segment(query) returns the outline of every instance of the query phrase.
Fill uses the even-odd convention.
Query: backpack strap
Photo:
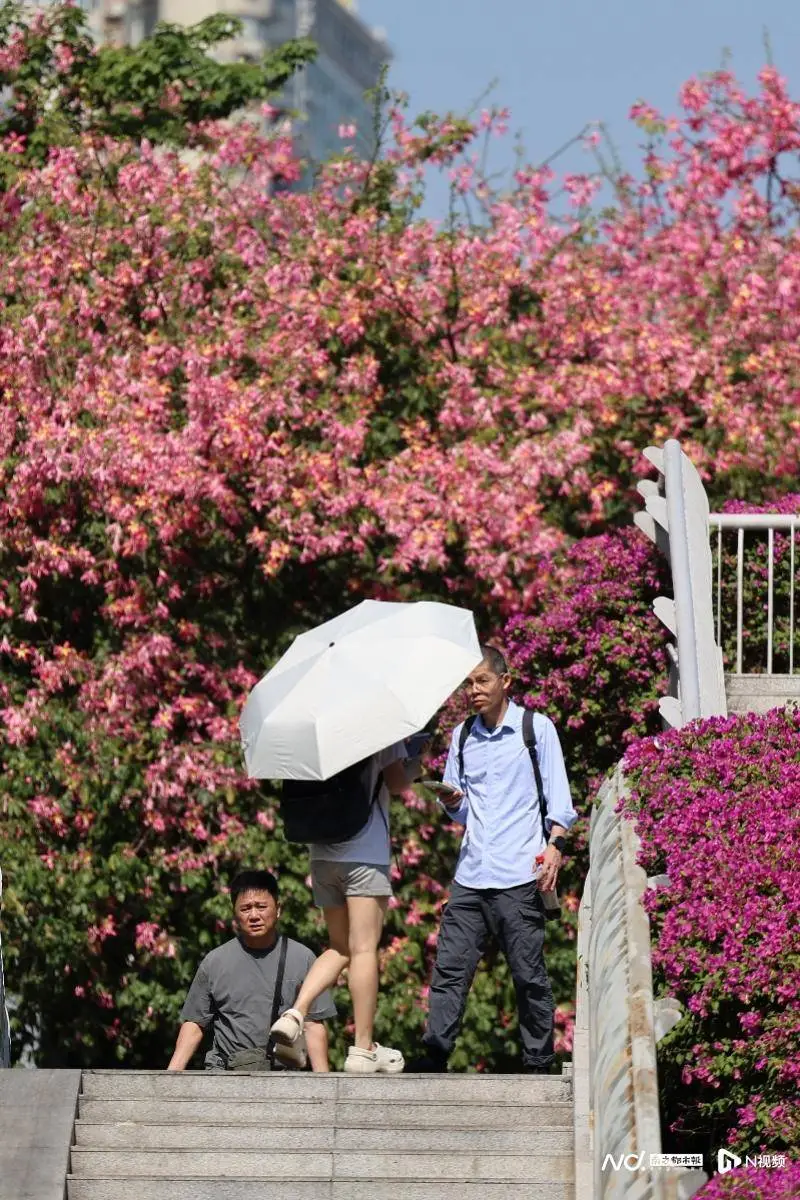
[[[464,748],[467,740],[477,719],[477,715],[472,713],[463,723],[459,737],[458,755],[459,775],[460,782],[462,781],[464,769]]]
[[[523,740],[529,752],[534,773],[538,798],[543,836],[547,842],[547,829],[546,824],[547,810],[534,729],[534,713],[526,708],[523,712],[522,727]]]
[[[280,943],[278,963],[270,1022],[270,1028],[277,1021],[281,1006],[283,985],[287,952],[288,940],[283,934],[280,938]],[[275,1065],[275,1044],[271,1036],[268,1041],[267,1056],[272,1069]]]

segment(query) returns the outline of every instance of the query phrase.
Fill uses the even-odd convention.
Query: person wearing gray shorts
[[[400,794],[407,786],[404,742],[400,742],[372,756],[372,793],[382,773],[383,783],[365,828],[353,838],[340,843],[310,845],[312,889],[315,903],[323,909],[330,943],[311,968],[292,1007],[284,1012],[270,1030],[275,1041],[289,1046],[302,1034],[304,1022],[318,995],[334,985],[345,968],[354,1011],[355,1039],[348,1052],[344,1070],[352,1074],[399,1073],[405,1066],[401,1052],[378,1044],[372,1039],[378,992],[378,948],[388,901],[391,894],[389,816],[390,794]]]

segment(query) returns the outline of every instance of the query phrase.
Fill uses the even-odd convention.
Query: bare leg
[[[329,935],[330,947],[319,956],[309,971],[303,983],[293,1006],[305,1018],[317,997],[325,990],[334,986],[342,972],[347,968],[349,960],[349,931],[348,908],[344,906],[323,909]]]
[[[373,1030],[378,994],[378,947],[389,897],[347,897],[347,910],[349,921],[349,960],[348,983],[353,1005],[355,1028],[355,1045],[362,1049],[371,1050],[373,1046]]]

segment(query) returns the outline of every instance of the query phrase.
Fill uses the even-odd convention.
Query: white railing
[[[10,1064],[10,1026],[6,998],[2,951],[2,932],[0,928],[0,1068],[8,1068]],[[2,895],[3,887],[2,873],[0,869],[0,927],[2,922]]]
[[[767,577],[765,586],[766,628],[765,672],[768,676],[773,674],[776,621],[775,601],[776,568],[775,533],[787,533],[789,538],[788,594],[788,611],[785,615],[788,637],[788,674],[795,674],[794,644],[796,631],[795,607],[797,572],[796,538],[800,528],[800,515],[770,514],[714,513],[709,515],[709,525],[712,532],[716,530],[715,560],[716,585],[714,590],[716,633],[717,644],[722,644],[723,533],[736,533],[736,646],[735,675],[743,675],[745,544],[745,532],[767,532]]]

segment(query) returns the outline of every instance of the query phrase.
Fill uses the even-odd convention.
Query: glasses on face
[[[462,686],[462,691],[468,693],[477,688],[483,689],[490,688],[502,681],[503,677],[487,673],[476,676],[476,677],[468,679]]]

